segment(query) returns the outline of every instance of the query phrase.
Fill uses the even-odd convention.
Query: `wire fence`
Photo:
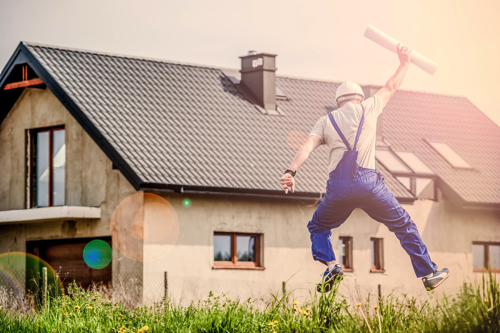
[[[130,307],[141,305],[150,305],[167,300],[176,305],[185,306],[206,300],[210,294],[244,302],[250,298],[256,307],[263,308],[276,297],[280,298],[285,293],[290,293],[290,299],[298,300],[302,303],[311,297],[311,293],[315,293],[315,281],[301,281],[293,278],[288,282],[277,280],[216,277],[208,277],[204,275],[190,276],[161,271],[146,272],[140,271],[129,271],[110,274],[102,279],[97,279],[92,275],[82,275],[66,274],[61,270],[57,276],[62,283],[62,289],[58,287],[50,277],[44,282],[43,274],[31,274],[22,269],[8,271],[0,270],[0,307],[13,309],[26,307],[26,298],[33,303],[43,304],[44,292],[53,295],[64,293],[68,294],[68,289],[72,283],[79,287],[97,292],[114,302],[124,302],[125,306]],[[345,278],[341,286],[341,293],[346,296],[349,302],[354,304],[361,301],[369,294],[375,297],[381,294],[380,286],[369,289],[361,289],[354,279]],[[68,276],[74,277],[69,280]]]
[[[132,306],[162,302],[166,299],[175,304],[184,306],[206,300],[210,294],[221,296],[234,300],[245,301],[249,299],[264,306],[273,299],[273,295],[280,297],[285,292],[293,291],[292,297],[306,297],[315,285],[311,283],[286,282],[275,280],[253,279],[239,279],[199,276],[185,276],[162,271],[142,273],[142,271],[131,271],[112,274],[106,276],[100,275],[98,279],[91,275],[83,275],[65,274],[63,270],[54,277],[45,280],[42,271],[34,274],[22,269],[18,270],[0,271],[0,288],[3,293],[4,298],[14,298],[20,301],[19,306],[23,306],[23,299],[29,296],[42,299],[45,290],[53,294],[68,293],[68,288],[74,284],[87,290],[91,289],[106,295],[114,301],[124,301],[127,305]],[[54,283],[57,278],[61,280],[61,284]],[[55,289],[59,289],[58,293],[54,293]]]

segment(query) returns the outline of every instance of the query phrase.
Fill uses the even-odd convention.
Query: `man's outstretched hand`
[[[408,47],[401,43],[400,42],[397,46],[397,51],[400,62],[403,65],[409,65],[409,64],[411,60],[411,55],[412,49]]]
[[[291,188],[291,192],[294,193],[294,189],[295,185],[294,177],[290,174],[289,173],[285,173],[281,178],[280,180],[282,186],[285,191],[285,194],[288,194],[288,189]]]

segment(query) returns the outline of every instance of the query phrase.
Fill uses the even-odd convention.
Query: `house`
[[[241,70],[229,69],[115,55],[20,42],[0,77],[0,253],[23,252],[41,258],[59,273],[65,284],[74,279],[85,287],[96,281],[132,289],[127,281],[134,281],[139,286],[141,302],[156,300],[167,294],[174,299],[193,300],[205,298],[210,290],[236,296],[266,297],[282,288],[310,291],[325,267],[312,260],[307,223],[324,194],[327,177],[326,147],[319,147],[297,174],[297,192],[286,195],[280,188],[279,179],[315,122],[334,108],[334,94],[339,83],[276,75],[276,55],[252,52],[241,57]],[[377,131],[377,170],[384,176],[386,184],[414,219],[435,263],[450,268],[451,276],[440,290],[456,292],[465,279],[477,277],[491,264],[500,263],[500,128],[464,97],[398,90],[382,114]],[[420,296],[426,293],[396,237],[360,210],[355,210],[344,225],[333,231],[332,240],[347,274],[342,286],[344,292],[387,293],[396,290]],[[112,256],[83,257],[93,240],[111,249]],[[10,267],[26,284],[33,276],[23,261],[13,261]],[[363,86],[367,97],[376,93],[378,86]]]

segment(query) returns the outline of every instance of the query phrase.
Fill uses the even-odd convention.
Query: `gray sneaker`
[[[430,291],[436,288],[447,279],[449,275],[449,271],[447,268],[443,268],[443,269],[439,271],[439,270],[434,271],[433,275],[429,278],[425,277],[422,278],[423,284],[427,291]]]
[[[317,291],[321,293],[323,286],[325,292],[329,292],[332,288],[333,285],[336,280],[340,281],[343,277],[343,271],[340,265],[336,265],[331,271],[327,268],[322,277],[322,281],[321,283],[317,285]]]

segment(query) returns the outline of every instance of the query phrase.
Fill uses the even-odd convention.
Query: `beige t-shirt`
[[[380,98],[376,95],[361,102],[365,109],[365,118],[363,127],[358,142],[356,149],[359,152],[357,162],[361,167],[375,169],[375,146],[376,138],[377,118],[382,112],[382,104]],[[334,171],[347,148],[331,123],[328,114],[319,119],[311,131],[310,136],[316,136],[321,140],[322,144],[326,144],[329,150],[329,172]],[[342,133],[353,148],[357,131],[362,115],[362,109],[361,104],[355,104],[348,102],[339,109],[331,112]]]

